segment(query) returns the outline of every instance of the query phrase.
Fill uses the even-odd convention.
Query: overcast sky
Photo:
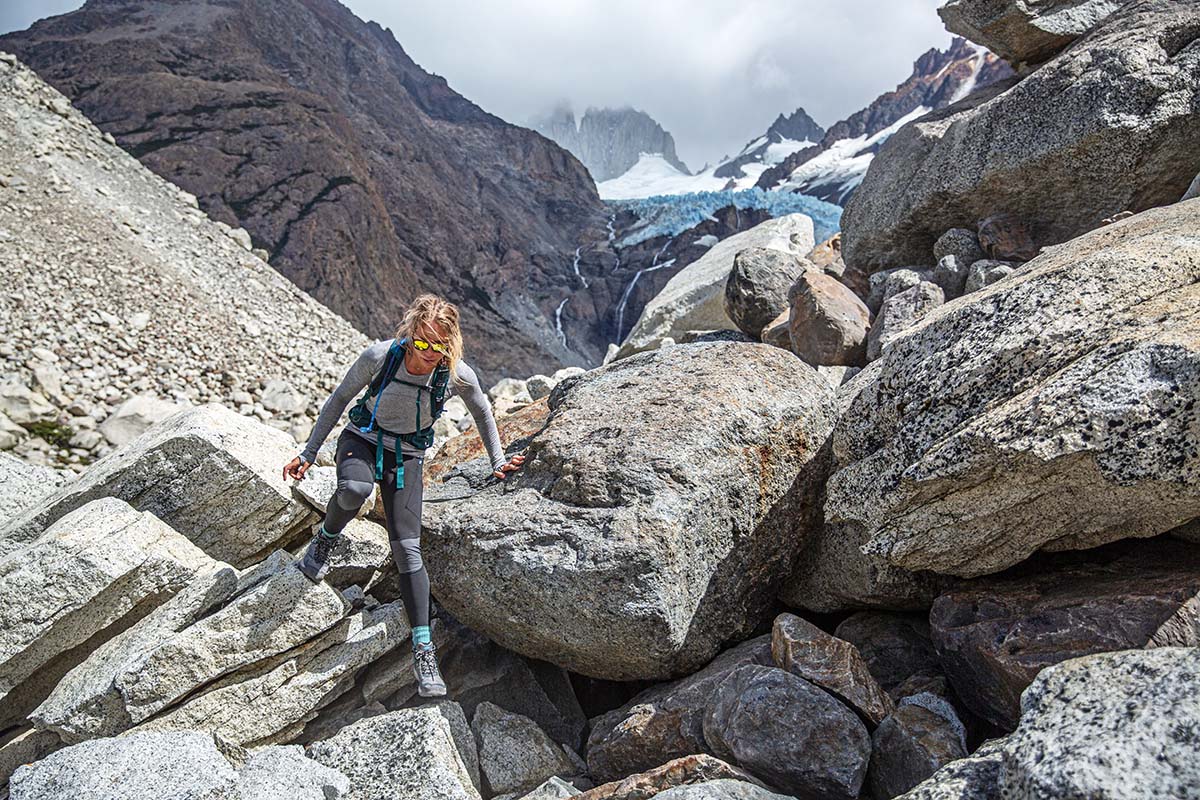
[[[935,11],[944,0],[434,0],[342,0],[360,17],[390,28],[411,57],[425,69],[446,77],[452,88],[489,111],[519,125],[564,100],[580,114],[588,106],[633,106],[649,113],[674,135],[680,157],[693,169],[739,150],[745,142],[762,133],[777,115],[802,106],[825,128],[860,108],[907,77],[914,59],[930,47],[945,47],[951,41]],[[36,19],[80,7],[81,0],[0,0],[0,31],[23,29]]]

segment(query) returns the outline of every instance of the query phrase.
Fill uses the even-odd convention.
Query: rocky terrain
[[[690,800],[922,800],[1195,797],[1200,794],[1200,289],[1200,169],[1173,137],[1200,142],[1172,113],[1196,102],[1200,4],[1139,0],[1102,14],[1046,51],[1043,17],[1091,4],[1051,0],[1030,16],[1021,0],[989,3],[1005,26],[974,23],[1001,53],[1021,53],[1031,38],[1042,64],[1011,81],[899,128],[850,204],[883,208],[908,151],[947,114],[963,114],[932,147],[971,140],[973,114],[995,102],[1013,104],[988,122],[997,143],[960,164],[960,192],[981,198],[977,218],[890,226],[849,210],[842,234],[819,242],[803,214],[767,221],[711,246],[651,300],[626,344],[601,366],[493,386],[505,448],[528,458],[505,482],[493,481],[477,434],[453,438],[427,463],[423,536],[437,609],[432,633],[451,694],[434,702],[416,695],[405,618],[378,506],[368,503],[347,531],[327,581],[311,584],[292,565],[334,489],[328,446],[309,477],[294,485],[279,476],[296,443],[285,433],[218,400],[163,419],[43,496],[14,503],[0,536],[0,771],[10,800],[206,797]],[[1075,74],[1039,121],[1077,161],[1043,161],[1064,187],[1102,175],[1106,126],[1141,130],[1121,139],[1128,161],[1152,165],[1177,194],[1142,209],[1125,209],[1047,243],[1037,222],[1008,208],[1004,183],[969,184],[1011,164],[1007,126],[1029,127],[1019,100],[1035,101],[1060,68]],[[945,194],[943,169],[907,172],[906,199]],[[1095,92],[1118,74],[1105,100],[1135,102],[1124,115],[1075,104],[1070,91]],[[47,479],[16,458],[4,463],[3,487]],[[899,267],[860,257],[889,248],[922,256]],[[6,80],[30,74],[7,61]],[[26,190],[10,206],[40,201]]]
[[[614,109],[588,108],[577,123],[574,113],[568,108],[560,108],[531,123],[531,127],[554,141],[575,155],[587,168],[596,183],[618,177],[635,165],[642,153],[659,154],[669,164],[684,174],[689,174],[688,168],[677,156],[673,137],[645,112],[630,108]]]
[[[360,20],[335,0],[271,0],[267,2],[90,0],[83,8],[0,38],[0,48],[15,53],[151,170],[194,195],[211,218],[248,231],[251,241],[280,273],[369,336],[384,338],[393,331],[404,303],[422,291],[437,291],[464,307],[466,342],[492,380],[508,375],[524,376],[552,364],[583,363],[603,355],[604,340],[572,352],[554,334],[554,298],[572,281],[571,254],[583,243],[603,240],[604,211],[587,172],[575,158],[546,139],[489,115],[413,62],[389,32]],[[577,346],[594,337],[576,336]]]

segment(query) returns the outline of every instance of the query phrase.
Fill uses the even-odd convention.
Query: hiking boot
[[[330,536],[326,535],[322,526],[313,537],[301,560],[297,562],[297,567],[306,577],[315,582],[319,582],[325,577],[329,570],[329,557],[334,547],[340,539],[340,535]]]
[[[436,659],[434,645],[431,642],[413,646],[413,673],[418,683],[418,694],[423,697],[437,697],[446,695],[446,686],[439,670]]]

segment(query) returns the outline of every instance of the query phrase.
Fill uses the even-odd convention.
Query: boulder
[[[1122,538],[1154,536],[1200,516],[1200,445],[1194,395],[1200,392],[1200,246],[1193,232],[1200,224],[1200,203],[1181,203],[1145,212],[1051,249],[1002,282],[935,310],[848,385],[832,446],[838,468],[827,482],[826,522],[862,526],[865,551],[901,568],[969,577],[1001,571],[1039,550],[1085,549]]]
[[[672,277],[664,287],[645,307],[618,350],[615,359],[620,359],[637,352],[655,347],[664,338],[678,339],[687,330],[737,329],[724,311],[724,293],[727,280],[737,253],[750,248],[767,248],[803,257],[814,248],[814,230],[811,218],[801,214],[792,214],[768,220],[748,230],[728,237],[715,244],[705,254]]]
[[[906,800],[947,800],[951,798],[1035,797],[1040,798],[1100,798],[1189,797],[1200,787],[1200,759],[1196,758],[1196,729],[1200,722],[1200,647],[1112,652],[1069,660],[1045,669],[1022,695],[1020,725],[1014,733],[986,745],[969,758],[956,761],[902,797]]]
[[[816,270],[813,265],[792,253],[765,247],[752,247],[737,252],[724,287],[724,311],[736,327],[751,337],[759,338],[763,329],[789,304],[789,288],[800,274],[810,269]]]
[[[273,573],[235,597],[241,581],[227,566],[204,577],[145,619],[107,643],[68,675],[32,716],[42,727],[53,729],[69,742],[119,733],[194,695],[216,679],[275,657],[327,631],[344,616],[349,607],[340,594],[328,583],[313,584],[284,558],[273,559],[269,569]]]
[[[892,701],[871,675],[865,661],[853,645],[828,634],[801,618],[784,612],[775,619],[772,634],[772,655],[777,666],[829,692],[857,713],[873,728],[894,710]]]
[[[1104,20],[1122,4],[1121,0],[995,0],[951,0],[937,11],[948,30],[984,47],[1016,66],[1024,64],[1035,65],[1047,61]]]
[[[964,293],[972,293],[992,284],[1016,272],[1016,265],[1010,262],[986,259],[971,263],[964,286]]]
[[[791,351],[792,345],[790,330],[790,309],[785,309],[763,328],[760,337],[763,343]]]
[[[1200,646],[1200,553],[1194,545],[1166,538],[1143,543],[1125,555],[1103,562],[1090,553],[1086,562],[1015,578],[982,578],[971,586],[938,597],[930,613],[932,636],[946,673],[959,697],[972,712],[1003,729],[1012,730],[1018,723],[1021,693],[1046,666],[1087,654],[1160,645]]]
[[[137,511],[122,501],[110,498],[91,502],[60,519],[36,541],[0,560],[0,706],[0,726],[29,712],[67,671],[84,659],[92,649],[180,591],[197,572],[214,564],[210,558],[152,514]]]
[[[926,259],[937,238],[951,227],[971,227],[979,220],[1001,213],[1024,221],[1032,231],[1034,249],[1079,237],[1119,210],[1138,212],[1177,201],[1200,168],[1200,85],[1195,48],[1190,46],[1200,13],[1194,4],[1169,0],[1146,0],[1123,4],[1085,38],[1021,80],[994,84],[906,125],[888,139],[847,205],[841,222],[846,261],[873,271]]]
[[[1200,197],[1200,174],[1197,174],[1181,199],[1182,202]]]
[[[0,411],[12,422],[20,426],[24,426],[39,422],[53,421],[57,415],[57,409],[41,393],[33,391],[15,376],[7,376],[0,384]]]
[[[589,773],[596,781],[613,781],[635,773],[646,772],[668,761],[694,754],[712,752],[704,737],[703,718],[721,681],[739,666],[750,664],[774,666],[769,635],[764,635],[744,642],[723,653],[702,669],[680,680],[652,687],[640,693],[623,706],[593,719],[586,750]]]
[[[987,258],[974,231],[967,228],[951,228],[941,235],[934,244],[933,253],[934,262],[940,263],[946,256],[954,256],[960,263],[968,266],[978,260]]]
[[[307,756],[347,776],[352,788],[346,800],[367,800],[371,798],[386,797],[398,800],[480,800],[480,794],[474,787],[454,743],[449,723],[434,707],[424,706],[368,717],[347,727],[329,739],[308,745]]]
[[[837,638],[853,644],[865,662],[871,674],[884,690],[890,690],[900,685],[913,676],[939,676],[942,671],[936,650],[932,641],[929,625],[925,615],[878,611],[863,611],[850,615],[838,625],[834,634]]]
[[[35,538],[59,517],[99,497],[120,497],[137,509],[154,514],[214,558],[241,568],[259,560],[274,547],[315,520],[315,514],[303,503],[296,500],[282,476],[282,466],[293,458],[296,444],[284,433],[215,404],[190,409],[154,426],[138,438],[91,465],[77,479],[62,486],[0,530],[0,558]]]
[[[354,519],[342,530],[341,536],[330,556],[330,568],[324,581],[333,587],[344,588],[352,585],[367,586],[373,578],[383,570],[395,570],[388,533],[384,526],[364,519]]]
[[[1024,262],[1036,257],[1038,250],[1029,221],[1010,214],[995,214],[979,222],[978,239],[981,247],[988,257],[992,259]],[[1133,213],[1125,211],[1121,213],[1127,216]],[[1109,221],[1118,221],[1114,218]]]
[[[898,267],[877,272],[869,276],[869,291],[865,302],[871,312],[877,315],[882,307],[883,303],[895,295],[919,285],[923,281],[932,280],[933,272],[914,267]]]
[[[732,672],[720,683],[704,717],[704,737],[717,756],[742,767],[769,784],[793,795],[800,800],[856,800],[864,780],[871,751],[870,735],[857,716],[830,695],[797,676],[777,668],[746,664]]]
[[[453,700],[435,700],[430,703],[449,723],[454,742],[476,790],[481,790],[482,782],[478,744],[474,733],[460,704]],[[386,713],[385,709],[378,713]]]
[[[266,747],[251,753],[239,772],[239,786],[243,800],[336,800],[349,797],[351,788],[348,778],[338,771],[322,765],[306,757],[301,747],[292,745]]]
[[[872,735],[872,753],[867,779],[872,797],[882,800],[888,800],[908,791],[927,779],[945,765],[967,755],[962,725],[947,704],[944,713],[937,713],[916,703],[904,703],[879,725]]]
[[[99,425],[99,431],[110,444],[116,447],[122,446],[134,440],[154,424],[161,422],[189,407],[162,399],[150,394],[144,394],[132,397],[125,401]]]
[[[848,288],[836,279],[815,270],[805,270],[793,283],[788,293],[790,308],[788,331],[792,351],[811,365],[861,366],[865,359],[867,331],[870,327],[871,315],[866,305]]]
[[[698,754],[673,759],[655,768],[595,787],[578,795],[577,800],[647,800],[673,787],[694,784],[723,779],[742,781],[761,786],[760,782],[748,773],[708,754]]]
[[[141,800],[145,798],[223,800],[241,800],[238,774],[218,748],[211,734],[198,731],[180,731],[167,733],[142,733],[81,743],[58,751],[37,762],[17,768],[9,785],[9,800]]]
[[[945,303],[945,297],[941,288],[932,282],[922,280],[916,285],[889,297],[884,302],[867,335],[866,358],[872,361],[880,357],[892,343],[934,309]]]
[[[507,648],[595,677],[618,680],[667,678],[699,668],[728,642],[745,638],[769,614],[774,595],[808,533],[824,468],[824,446],[835,413],[831,388],[817,373],[790,354],[762,344],[712,343],[678,346],[611,363],[560,386],[549,398],[550,418],[531,441],[523,469],[460,500],[426,504],[423,536],[434,594],[457,619]]]
[[[261,402],[265,409],[284,415],[301,414],[306,408],[308,404],[303,396],[293,387],[287,381],[276,379],[267,382],[262,391]]]
[[[484,460],[486,471],[490,475],[490,461],[486,461],[486,449],[476,429],[472,427],[467,431],[444,444],[432,459],[427,461],[422,472],[427,489],[446,478],[455,466],[477,459]],[[527,438],[544,427],[548,411],[546,399],[542,398],[510,414],[496,419],[497,429],[502,443],[507,443],[506,452],[519,450]],[[382,502],[380,498],[375,504],[372,514],[378,518],[383,519]]]
[[[15,730],[9,729],[0,740],[0,793],[5,789],[13,772],[22,765],[39,761],[63,746],[61,739],[51,731],[44,731],[28,726],[22,726]]]
[[[293,484],[293,490],[323,516],[326,511],[329,503],[334,497],[337,487],[337,466],[322,466],[314,463],[306,472],[303,479]],[[371,498],[362,505],[357,513],[358,518],[364,516],[380,501],[378,484],[372,486]]]
[[[575,753],[568,753],[563,746],[555,742],[529,718],[509,712],[489,702],[484,702],[477,705],[471,724],[478,746],[480,769],[485,788],[492,794],[517,793],[533,789],[551,776],[567,777],[585,772],[587,767]]]
[[[531,791],[521,794],[516,793],[496,796],[493,800],[566,800],[566,798],[574,797],[580,794],[580,790],[571,784],[553,775]]]
[[[9,519],[33,505],[40,499],[67,481],[66,476],[52,468],[28,463],[21,459],[4,452],[0,452],[0,518]]]
[[[960,296],[965,292],[970,270],[971,262],[967,262],[955,255],[946,255],[938,261],[933,273],[933,281],[942,289],[946,299],[952,299]]]

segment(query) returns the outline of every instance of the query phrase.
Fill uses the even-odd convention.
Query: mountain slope
[[[911,75],[893,91],[881,95],[865,108],[830,127],[819,145],[797,151],[760,175],[757,184],[760,188],[796,191],[843,205],[861,181],[875,153],[890,134],[906,123],[933,110],[943,108],[976,90],[1013,74],[1009,66],[985,49],[956,36],[948,50],[931,49],[917,59]]]
[[[278,271],[371,336],[391,335],[405,302],[423,290],[441,292],[463,306],[468,355],[491,375],[525,374],[582,358],[562,347],[554,334],[549,294],[569,280],[571,255],[583,238],[601,238],[604,211],[586,170],[573,156],[542,137],[486,113],[415,64],[387,30],[360,20],[334,0],[91,0],[79,11],[39,22],[27,31],[0,37],[0,46],[16,53],[152,170],[196,195],[212,217],[247,229]]]

